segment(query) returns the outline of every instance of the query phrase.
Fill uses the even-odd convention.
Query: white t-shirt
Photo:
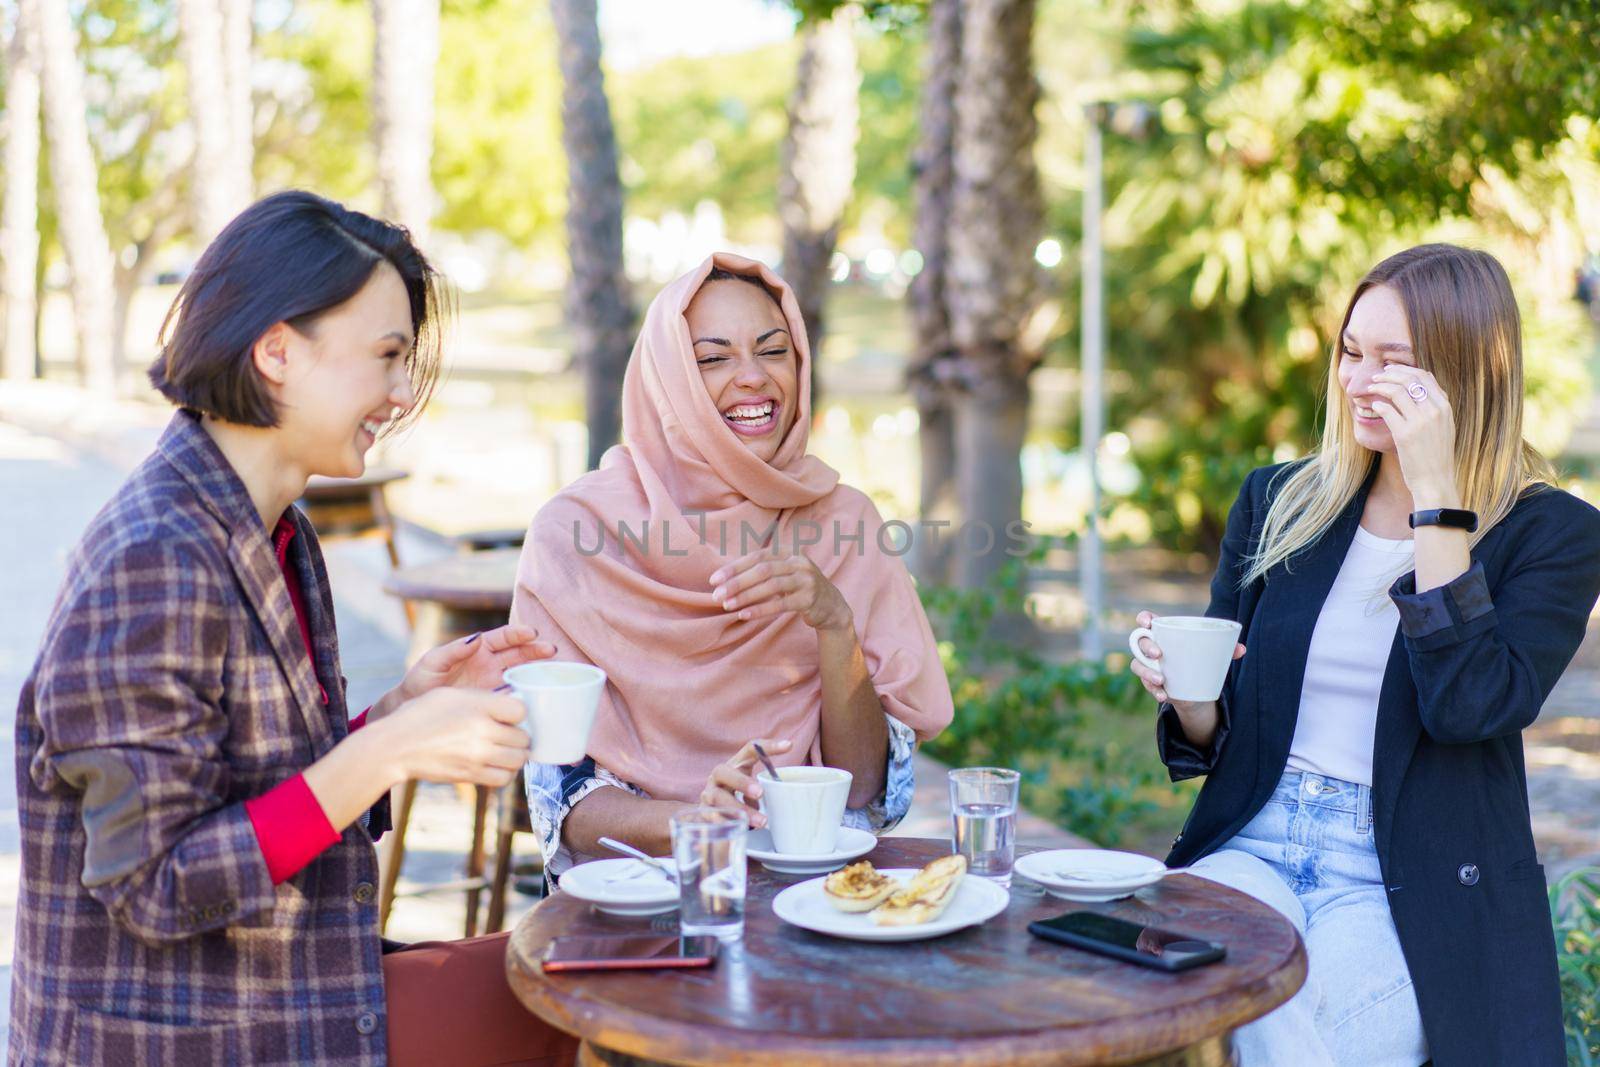
[[[1316,623],[1308,653],[1296,727],[1287,766],[1358,784],[1371,785],[1374,737],[1381,685],[1399,621],[1399,612],[1387,594],[1395,579],[1413,568],[1413,541],[1381,539],[1359,527]]]

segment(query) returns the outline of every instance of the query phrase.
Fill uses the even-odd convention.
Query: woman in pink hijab
[[[810,418],[810,354],[797,303],[787,285],[760,263],[720,252],[665,288],[651,304],[623,381],[623,443],[607,452],[600,467],[553,497],[535,517],[523,552],[512,616],[556,645],[558,659],[598,664],[610,677],[585,761],[575,766],[527,766],[529,798],[551,876],[600,851],[597,837],[612,836],[659,855],[668,850],[670,815],[696,803],[750,805],[752,826],[760,826],[753,740],[779,765],[827,765],[853,773],[847,823],[880,832],[898,822],[910,805],[914,746],[949,725],[953,705],[936,644],[907,571],[872,502],[806,450]]]

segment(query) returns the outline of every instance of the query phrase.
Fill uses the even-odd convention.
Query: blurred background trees
[[[896,517],[995,523],[1019,514],[1041,531],[1069,534],[1084,524],[1086,470],[1078,458],[1076,309],[1085,103],[1136,100],[1149,121],[1107,131],[1105,239],[1109,433],[1099,445],[1109,533],[1116,541],[1202,555],[1214,549],[1237,482],[1251,466],[1300,453],[1313,442],[1333,319],[1360,273],[1389,251],[1428,238],[1486,246],[1511,269],[1526,318],[1531,434],[1558,454],[1588,416],[1594,329],[1572,292],[1600,252],[1600,23],[1587,0],[1292,0],[798,0],[681,6],[673,17],[637,0],[30,0],[4,9],[6,376],[70,378],[139,395],[158,313],[218,222],[259,192],[301,185],[398,218],[419,233],[463,293],[453,394],[485,382],[496,410],[526,404],[540,426],[571,426],[581,469],[617,436],[615,400],[638,309],[661,282],[721,246],[781,263],[806,307],[823,388],[817,445]],[[962,573],[923,541],[914,562],[928,579],[981,583],[996,561],[964,551]]]

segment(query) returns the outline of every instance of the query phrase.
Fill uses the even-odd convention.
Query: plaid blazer
[[[22,861],[14,966],[9,1057],[12,1064],[381,1064],[386,1056],[375,849],[362,822],[291,880],[274,887],[243,803],[302,770],[345,737],[347,714],[326,571],[310,523],[296,510],[292,557],[301,577],[316,663],[314,674],[269,537],[241,481],[192,414],[178,413],[150,455],[90,525],[76,550],[18,709],[16,751]],[[366,820],[380,833],[388,812],[382,804]]]

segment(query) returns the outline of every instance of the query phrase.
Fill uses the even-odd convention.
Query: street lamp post
[[[1080,650],[1085,659],[1100,660],[1104,654],[1100,623],[1103,606],[1103,580],[1099,518],[1101,503],[1101,485],[1098,467],[1098,447],[1104,431],[1103,366],[1105,343],[1101,222],[1103,207],[1103,127],[1109,105],[1097,101],[1085,107],[1087,122],[1084,153],[1084,179],[1081,256],[1082,264],[1080,401],[1081,451],[1090,486],[1088,515],[1079,550],[1080,590],[1084,605]]]

